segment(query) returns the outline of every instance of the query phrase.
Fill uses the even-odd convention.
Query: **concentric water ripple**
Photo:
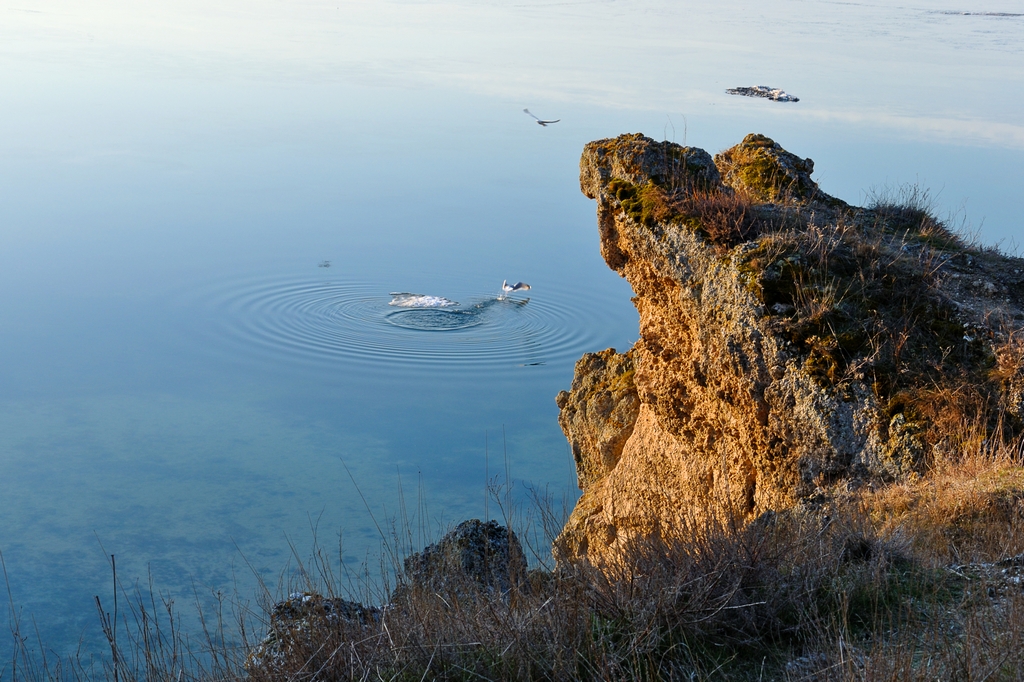
[[[483,311],[476,309],[458,310],[436,309],[413,309],[396,311],[388,314],[385,320],[396,326],[415,331],[452,331],[466,329],[482,324],[484,320]]]
[[[423,367],[522,367],[574,361],[584,352],[601,349],[601,300],[571,291],[532,291],[534,297],[519,296],[500,299],[493,292],[457,296],[459,307],[427,308],[397,308],[389,305],[391,288],[383,284],[333,279],[280,279],[224,282],[203,296],[213,315],[217,336],[229,344],[229,353],[269,353],[277,360],[349,360],[380,365],[411,364]]]

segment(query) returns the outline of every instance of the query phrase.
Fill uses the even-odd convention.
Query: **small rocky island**
[[[799,102],[799,98],[791,95],[783,90],[769,86],[759,85],[755,86],[730,88],[726,90],[726,94],[765,98],[773,101],[788,102]]]
[[[582,495],[564,526],[549,507],[536,510],[550,537],[537,548],[493,521],[467,521],[418,554],[384,557],[391,566],[373,606],[323,594],[315,583],[269,609],[267,634],[247,654],[248,679],[623,679],[1016,679],[1024,664],[1024,512],[1024,261],[966,243],[928,212],[914,191],[857,208],[823,192],[811,178],[814,164],[756,133],[717,155],[633,134],[586,144],[580,164],[581,189],[596,202],[600,248],[607,265],[630,282],[640,319],[640,338],[630,350],[589,353],[578,361],[570,390],[558,394],[559,421],[571,445]]]

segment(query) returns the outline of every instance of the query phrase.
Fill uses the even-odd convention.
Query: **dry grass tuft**
[[[935,217],[936,203],[929,190],[914,184],[905,184],[895,187],[876,188],[869,193],[868,209],[873,215],[877,227],[907,239],[914,239],[933,247],[946,250],[956,249],[961,250],[969,246],[962,237],[944,223]]]
[[[731,191],[705,190],[690,192],[674,202],[673,207],[676,211],[694,224],[713,244],[728,248],[749,240],[757,238],[765,228],[766,221],[758,214],[750,197],[743,192]]]
[[[896,623],[902,596],[911,576],[930,585],[935,581],[873,532],[866,519],[855,506],[837,510],[828,520],[814,513],[797,512],[768,516],[751,528],[741,530],[720,525],[694,534],[678,528],[688,540],[637,543],[628,551],[624,562],[614,567],[573,566],[553,572],[534,571],[530,584],[504,595],[486,592],[419,593],[413,600],[385,608],[377,621],[350,620],[310,636],[296,636],[275,665],[250,671],[250,680],[294,679],[311,670],[322,680],[385,679],[626,680],[699,679],[725,671],[753,679],[763,669],[778,672],[788,658],[837,624],[851,633],[869,630],[875,618]]]
[[[904,537],[917,555],[935,564],[990,562],[1024,552],[1024,471],[1018,458],[1010,455],[1020,446],[1008,445],[1000,449],[1001,455],[996,457],[986,454],[987,446],[984,441],[978,441],[978,448],[973,454],[962,454],[953,461],[940,461],[927,476],[891,485],[869,494],[867,500],[875,524],[883,535]]]
[[[756,201],[745,191],[726,188],[713,188],[700,186],[664,187],[652,181],[638,187],[620,179],[609,182],[608,190],[619,202],[626,214],[638,222],[649,226],[659,223],[683,223],[716,246],[725,249],[758,237],[762,232],[778,229],[779,217],[788,211],[783,207],[776,207],[775,211],[759,210]]]

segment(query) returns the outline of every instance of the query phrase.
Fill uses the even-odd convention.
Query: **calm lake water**
[[[282,1],[163,2],[0,0],[0,544],[16,611],[35,624],[45,645],[60,654],[100,641],[92,595],[110,595],[108,554],[116,554],[122,581],[149,580],[183,606],[196,590],[253,596],[258,574],[271,583],[311,546],[313,533],[353,568],[378,555],[380,537],[346,466],[378,522],[398,512],[400,480],[410,507],[424,499],[430,529],[484,514],[485,480],[508,463],[519,496],[528,484],[574,498],[574,469],[556,419],[555,393],[570,385],[574,361],[585,351],[628,347],[638,334],[628,286],[600,260],[593,204],[578,192],[578,157],[586,141],[636,131],[718,151],[757,131],[814,160],[823,190],[857,204],[881,187],[915,183],[931,190],[939,214],[1012,252],[1024,234],[1024,1],[932,1],[910,5],[802,0],[712,3],[623,0],[579,2]],[[392,291],[443,296],[461,305],[436,311],[389,307]],[[783,88],[802,100],[795,104],[728,96],[725,88],[759,84]],[[534,287],[503,302],[496,299],[505,278]],[[9,656],[11,641],[0,637],[0,671]],[[522,108],[559,123],[542,129]]]

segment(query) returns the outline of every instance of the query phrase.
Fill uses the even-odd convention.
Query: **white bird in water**
[[[527,114],[534,118],[538,124],[545,127],[549,124],[557,123],[561,119],[551,120],[543,120],[531,113],[527,108],[522,111]]]
[[[509,292],[521,290],[527,290],[532,289],[530,285],[523,282],[518,282],[514,284],[510,285],[507,280],[503,280],[502,288],[504,292]]]
[[[509,284],[507,280],[503,280],[502,289],[504,293],[500,298],[504,299],[507,294],[516,291],[532,289],[530,285],[523,282],[518,282],[514,284]]]

